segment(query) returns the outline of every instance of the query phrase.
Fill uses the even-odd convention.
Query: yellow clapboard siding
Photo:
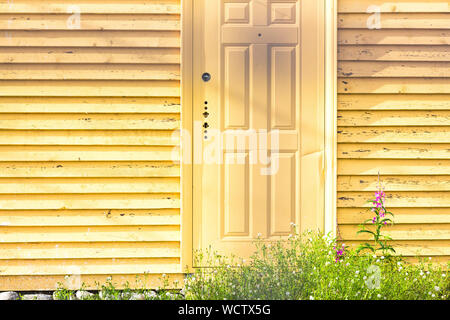
[[[342,61],[417,61],[428,62],[432,61],[436,62],[443,61],[447,62],[450,61],[450,51],[447,46],[421,46],[417,45],[411,46],[381,45],[345,45],[343,46],[338,46],[338,60]]]
[[[20,97],[8,97],[0,96],[0,113],[44,113],[48,114],[69,113],[80,113],[84,114],[101,113],[128,113],[132,114],[147,113],[179,113],[181,109],[179,97],[167,97],[163,98],[151,97],[28,97],[24,96]]]
[[[406,13],[386,13],[380,14],[379,26],[383,29],[450,29],[450,12],[448,13],[418,13],[414,14]],[[338,28],[352,29],[355,28],[357,29],[366,28],[372,24],[373,27],[373,20],[369,20],[373,13],[341,13],[338,17]]]
[[[136,225],[180,225],[180,209],[137,209],[133,210],[129,209],[83,210],[46,210],[34,209],[32,210],[0,210],[0,226],[103,226]]]
[[[30,178],[26,179],[0,179],[0,194],[31,194],[35,193],[44,194],[58,194],[77,193],[81,194],[100,193],[176,193],[180,192],[180,182],[178,178],[121,178],[107,179],[103,178],[77,179],[74,178],[70,180],[63,179],[41,179]]]
[[[118,65],[102,64],[65,64],[59,63],[57,64],[0,64],[0,79],[9,80],[180,80],[180,66],[175,64],[168,65],[162,64],[122,64]]]
[[[146,130],[174,130],[180,128],[180,114],[119,114],[121,115],[113,114],[12,114],[0,114],[0,129],[29,130],[35,129],[44,130],[62,130],[66,129],[85,130]]]
[[[6,32],[5,36],[0,37],[0,46],[9,47],[122,47],[126,48],[139,47],[146,48],[153,47],[176,48],[180,48],[180,31],[102,31],[80,30],[54,31],[41,30],[35,31],[20,31],[12,30]]]
[[[76,81],[72,80],[58,81],[56,80],[52,81],[48,80],[42,81],[17,81],[2,81],[0,84],[0,90],[3,96],[28,97],[29,96],[76,96],[80,97],[93,96],[122,97],[130,96],[135,97],[180,97],[180,81],[122,81],[118,80],[112,81]],[[22,90],[25,86],[28,90]]]
[[[159,274],[164,272],[171,273],[182,272],[179,262],[179,258],[151,258],[129,259],[123,258],[103,259],[93,258],[91,259],[84,259],[82,262],[76,259],[52,259],[42,260],[44,259],[34,260],[31,265],[29,260],[0,260],[0,275],[4,276],[13,275],[66,275],[71,273],[80,274],[134,274],[155,273]]]
[[[435,176],[431,179],[427,176],[390,176],[382,175],[380,178],[383,186],[386,191],[450,191],[450,176],[447,175],[443,176]],[[377,176],[346,176],[340,175],[337,180],[337,191],[375,191],[379,189],[379,182]]]
[[[450,12],[450,2],[447,0],[435,0],[431,1],[425,0],[393,0],[389,1],[381,0],[365,0],[361,1],[347,0],[338,0],[338,12],[366,12],[369,6],[375,6],[380,9],[380,12],[396,12],[419,13],[427,12],[446,13]]]
[[[37,290],[35,289],[51,291],[57,290],[61,284],[65,288],[69,290],[79,290],[83,284],[83,288],[87,290],[100,290],[99,283],[104,284],[111,280],[116,289],[123,289],[130,288],[134,289],[151,288],[159,288],[164,286],[165,278],[160,274],[134,274],[110,275],[106,274],[100,275],[93,275],[85,274],[79,275],[71,273],[71,276],[61,275],[54,275],[36,276],[24,275],[0,276],[0,290],[4,291],[9,290],[22,291]],[[169,282],[167,288],[176,288],[180,289],[184,278],[184,274],[180,272],[175,274],[165,273]]]
[[[120,243],[116,242],[106,243],[75,243],[42,243],[38,244],[30,243],[12,243],[0,244],[0,260],[6,257],[12,260],[20,259],[24,260],[39,259],[76,259],[109,258],[175,258],[180,256],[180,246],[179,242],[127,242]]]
[[[338,147],[338,158],[378,159],[448,159],[450,155],[450,143],[442,144],[431,144],[427,145],[423,144],[419,145],[415,144],[368,144],[360,143],[358,144],[340,144]]]
[[[448,192],[424,192],[420,191],[408,192],[399,191],[395,192],[387,192],[385,204],[389,208],[402,207],[450,207],[450,199],[448,196]],[[337,207],[371,207],[367,200],[371,200],[375,197],[373,192],[338,192],[338,200]]]
[[[381,160],[351,159],[340,159],[338,162],[338,173],[344,175],[376,175],[379,173],[385,175],[429,175],[431,180],[434,178],[430,175],[450,175],[450,160],[419,160],[415,159],[411,160],[398,159],[390,160],[385,159]]]
[[[107,281],[106,277],[112,275],[116,285],[122,288],[128,280],[131,287],[154,288],[161,285],[163,273],[181,282],[183,277],[181,263],[181,170],[180,159],[181,93],[180,81],[181,59],[181,0],[144,1],[138,0],[79,0],[69,3],[65,0],[16,0],[12,2],[0,1],[0,30],[4,30],[0,42],[0,124],[0,290],[53,290],[61,281],[68,288],[79,289],[83,282],[92,289]],[[138,276],[143,282],[135,283]]]
[[[180,64],[181,60],[180,48],[105,48],[77,47],[53,48],[31,47],[3,47],[0,53],[0,63],[7,63],[11,64],[28,63],[52,64],[55,63],[76,64],[91,63],[114,64]]]
[[[401,111],[398,110],[394,111],[338,111],[338,126],[414,126],[412,127],[421,126],[443,126],[450,127],[450,110],[422,111]]]
[[[0,161],[0,177],[4,178],[7,177],[21,178],[34,177],[62,177],[66,178],[83,177],[176,177],[180,176],[180,165],[172,162],[148,161],[107,161],[104,158],[103,161],[87,162],[72,161],[38,162],[4,162]]]
[[[450,78],[433,78],[429,79],[423,78],[372,78],[338,78],[338,93],[344,93],[387,94],[395,93],[398,94],[450,94]]]
[[[450,223],[450,208],[439,208],[427,207],[423,208],[417,207],[409,207],[405,208],[396,208],[392,209],[395,224],[431,224]],[[369,219],[373,218],[374,215],[369,208],[339,208],[337,212],[338,224],[360,224]]]
[[[64,12],[60,14],[16,14],[18,13],[0,15],[0,30],[66,30],[70,29],[83,30],[159,30],[163,31],[172,30],[180,30],[180,19],[179,15],[156,14],[101,14],[90,14],[81,12],[80,17],[79,24],[74,21],[73,14]]]
[[[370,238],[365,235],[357,236],[358,224],[374,216],[366,200],[373,200],[379,178],[387,194],[386,207],[395,214],[395,225],[383,232],[391,235],[394,239],[391,243],[400,254],[413,263],[418,263],[418,256],[433,257],[432,262],[445,265],[449,261],[450,243],[450,74],[449,66],[450,58],[450,2],[446,0],[426,1],[422,0],[374,1],[339,0],[338,29],[338,111],[337,211],[338,235],[341,240],[352,246]],[[379,29],[374,29],[367,23],[375,24],[380,21]]]
[[[180,232],[178,226],[101,226],[78,227],[74,226],[66,227],[4,227],[0,226],[0,239],[2,243],[17,243],[40,242],[135,242],[148,241],[152,242],[171,241],[180,241]]]
[[[416,30],[412,32],[406,29],[389,29],[369,30],[366,28],[361,29],[341,29],[338,33],[338,44],[343,45],[369,45],[373,44],[386,45],[450,45],[450,30],[422,29]]]
[[[339,127],[337,131],[338,143],[356,143],[360,142],[371,143],[444,143],[450,141],[450,131],[449,127],[375,127],[350,127]]]
[[[391,244],[395,247],[396,253],[405,256],[415,256],[419,255],[424,256],[450,256],[450,247],[449,242],[444,240],[430,241],[404,241],[392,241]],[[350,241],[345,241],[346,246],[356,248],[363,241],[357,241],[354,240]]]
[[[391,236],[393,240],[408,240],[412,238],[418,240],[450,240],[449,225],[444,224],[428,225],[397,225],[386,227],[384,233]],[[356,225],[342,225],[339,227],[342,238],[348,240],[367,240],[371,239],[371,235],[363,233],[361,234],[356,234],[360,227]],[[371,230],[371,225],[366,228]]]
[[[411,78],[436,77],[436,78],[449,76],[450,72],[450,62],[394,62],[386,61],[388,62],[372,61],[342,61],[338,63],[338,76],[343,77],[349,77],[353,78],[358,77],[400,77]],[[0,72],[2,72],[1,67],[0,68]]]
[[[142,146],[146,145],[161,146],[179,146],[179,132],[168,130],[129,130],[125,131],[115,130],[93,130],[89,131],[73,130],[29,130],[25,131],[21,130],[0,130],[0,145],[129,145],[137,145]]]
[[[338,109],[341,110],[450,110],[450,102],[449,95],[436,94],[430,95],[414,95],[410,94],[406,95],[386,94],[368,95],[356,94],[346,95],[340,94],[338,97]]]
[[[179,148],[170,146],[78,146],[19,146],[12,148],[9,146],[0,146],[0,153],[2,154],[0,161],[92,161],[180,161],[180,156]]]

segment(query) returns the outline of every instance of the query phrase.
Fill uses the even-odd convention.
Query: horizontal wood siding
[[[371,217],[366,201],[372,198],[377,187],[378,171],[387,193],[387,205],[395,215],[395,225],[388,228],[388,232],[394,239],[393,243],[398,252],[407,256],[420,255],[433,257],[435,262],[447,262],[450,258],[450,1],[400,0],[395,1],[367,0],[338,0],[338,178],[337,182],[338,198],[337,206],[338,234],[344,242],[355,246],[367,237],[356,235],[358,224]],[[374,21],[373,28],[368,28],[368,21]],[[376,12],[380,13],[378,26]]]
[[[118,286],[123,285],[155,287],[161,283],[162,273],[181,281],[183,271],[180,265],[180,172],[179,156],[180,100],[180,0],[76,0],[69,3],[64,0],[17,0],[0,2],[0,282],[0,290],[52,290],[62,281],[68,288],[78,288],[84,281],[89,288],[95,288],[94,281],[104,282],[110,275]]]

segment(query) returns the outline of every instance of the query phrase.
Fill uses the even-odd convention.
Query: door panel
[[[288,236],[292,231],[291,222],[304,227],[314,225],[311,213],[302,213],[302,197],[313,195],[308,201],[316,202],[308,208],[320,209],[322,178],[320,162],[323,153],[322,130],[320,123],[321,95],[320,77],[316,73],[321,72],[320,49],[314,31],[320,32],[319,28],[311,28],[311,33],[303,41],[308,41],[314,58],[310,63],[314,66],[302,68],[304,50],[302,45],[302,27],[300,23],[304,15],[318,14],[321,8],[317,1],[281,0],[206,0],[194,2],[194,100],[193,118],[196,122],[192,149],[201,161],[194,164],[194,248],[201,249],[210,246],[219,251],[246,257],[253,251],[253,241],[258,237],[269,239]],[[304,87],[302,84],[306,75],[315,73],[311,80],[317,82]],[[302,149],[306,138],[317,142],[312,149]],[[302,161],[305,157],[314,158],[313,166],[305,167]],[[211,80],[206,82],[201,79],[204,72],[211,74]],[[302,170],[310,170],[308,181],[304,181]],[[303,118],[304,114],[312,116],[309,124]],[[315,91],[302,95],[305,89]],[[302,220],[310,222],[302,226]]]

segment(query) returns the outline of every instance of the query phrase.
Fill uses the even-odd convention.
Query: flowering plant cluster
[[[388,211],[385,206],[385,201],[386,195],[379,183],[378,189],[375,193],[375,199],[367,201],[371,204],[371,211],[374,215],[374,217],[365,221],[360,225],[361,229],[356,234],[366,233],[372,235],[375,246],[367,242],[360,244],[357,250],[357,252],[364,250],[369,250],[373,252],[381,251],[385,255],[389,255],[390,252],[395,252],[394,248],[386,242],[393,239],[388,236],[381,233],[383,227],[394,224],[393,223],[392,219],[388,218],[387,215],[394,217],[393,213]],[[373,225],[374,228],[371,228],[371,230],[366,229],[366,225]]]
[[[331,235],[309,231],[299,234],[294,232],[291,237],[270,240],[261,238],[255,241],[255,254],[245,261],[233,256],[229,257],[210,250],[198,251],[195,255],[196,265],[211,266],[207,268],[196,268],[187,276],[184,289],[185,299],[202,300],[247,300],[379,300],[448,300],[450,296],[450,278],[443,265],[426,264],[419,259],[419,265],[404,261],[401,256],[393,255],[389,257],[368,252],[359,254],[348,244],[343,245]],[[446,268],[450,268],[450,262]]]
[[[337,263],[338,262],[343,261],[343,259],[345,255],[345,251],[346,249],[345,244],[341,244],[343,245],[339,248],[336,244],[333,248],[336,252],[335,262]]]

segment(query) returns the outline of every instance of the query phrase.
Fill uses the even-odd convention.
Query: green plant
[[[65,288],[62,282],[58,282],[57,284],[58,286],[57,290],[54,292],[53,297],[56,300],[74,300],[75,298],[75,293],[73,290],[69,290]]]
[[[261,299],[265,300],[282,299],[306,300],[313,299],[349,300],[364,299],[374,300],[387,299],[448,299],[450,294],[449,277],[442,267],[422,263],[414,266],[396,255],[390,258],[369,254],[358,253],[353,249],[345,247],[344,253],[336,259],[337,240],[318,233],[308,232],[301,235],[295,234],[286,240],[268,241],[258,240],[256,253],[247,261],[234,257],[226,257],[210,250],[196,253],[196,262],[201,265],[210,267],[197,268],[187,277],[184,290],[187,299],[201,300],[206,299]]]
[[[358,253],[364,250],[369,250],[374,253],[380,251],[385,256],[390,256],[390,253],[395,253],[395,249],[390,245],[389,246],[388,241],[393,239],[389,236],[382,234],[382,230],[385,226],[393,224],[393,220],[387,217],[388,215],[394,217],[393,213],[387,210],[385,206],[385,193],[381,186],[379,176],[378,177],[378,191],[375,192],[375,199],[367,201],[371,204],[371,212],[375,214],[374,217],[363,222],[360,226],[361,230],[358,231],[357,234],[366,233],[372,235],[375,246],[368,242],[360,244],[356,251]],[[367,225],[374,225],[374,230],[365,229]]]

